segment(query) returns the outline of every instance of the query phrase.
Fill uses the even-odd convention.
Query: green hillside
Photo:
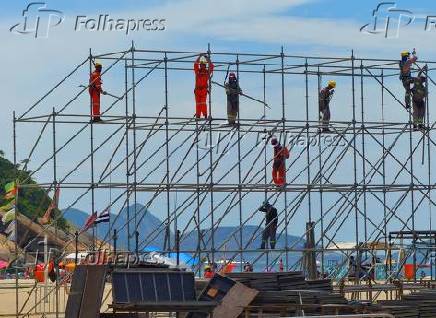
[[[23,214],[31,219],[36,221],[35,218],[43,215],[51,202],[51,198],[46,193],[43,189],[37,188],[21,188],[19,191],[18,206],[17,206],[19,213]],[[5,184],[17,179],[22,182],[26,179],[25,184],[37,184],[33,179],[29,178],[29,171],[22,171],[20,165],[15,166],[12,162],[4,158],[4,152],[0,150],[0,206],[6,204],[4,197],[4,188]],[[60,218],[57,223],[58,227],[63,230],[68,230],[68,224],[64,218]],[[62,213],[57,209],[52,213],[52,218],[54,218]]]

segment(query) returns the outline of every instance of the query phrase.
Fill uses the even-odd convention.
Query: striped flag
[[[60,189],[59,185],[57,185],[53,197],[52,201],[48,207],[43,217],[39,218],[38,217],[38,222],[42,225],[48,224],[49,223],[52,211],[58,207],[59,197],[60,193]]]
[[[15,205],[13,208],[4,214],[2,218],[2,222],[6,224],[7,223],[11,221],[15,220],[16,216]]]
[[[94,212],[88,217],[80,233],[82,233],[86,231],[92,227],[93,227],[97,218],[97,212]]]
[[[5,188],[5,199],[7,200],[15,198],[15,197],[17,193],[17,188],[15,183],[14,181],[6,184],[4,188]]]
[[[15,206],[15,200],[12,200],[10,201],[4,205],[2,206],[0,206],[0,211],[5,212],[9,211],[11,209]]]
[[[110,216],[109,209],[105,209],[100,213],[94,223],[96,224],[101,223],[105,223],[110,221]]]
[[[16,220],[15,220],[11,222],[10,222],[6,229],[5,228],[4,234],[6,234],[7,238],[11,241],[15,241],[16,239]]]

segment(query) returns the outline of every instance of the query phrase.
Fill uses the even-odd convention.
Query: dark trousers
[[[231,95],[227,96],[227,112],[228,120],[229,124],[235,124],[239,109],[239,100],[238,95],[234,96]]]
[[[408,109],[410,106],[411,95],[411,91],[410,84],[411,86],[411,81],[409,77],[404,77],[402,80],[403,86],[405,90],[405,105]]]
[[[277,221],[276,223],[276,221],[275,222],[271,222],[271,223],[266,225],[265,229],[263,230],[262,237],[261,249],[265,249],[269,238],[270,248],[274,250],[276,243]]]
[[[425,111],[425,101],[423,100],[413,100],[413,123],[416,125],[421,125],[424,123]]]
[[[329,106],[328,104],[321,108],[320,109],[320,119],[322,123],[322,128],[328,128],[329,123],[330,121],[331,115]]]

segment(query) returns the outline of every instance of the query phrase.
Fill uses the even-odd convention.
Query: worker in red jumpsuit
[[[271,143],[274,148],[274,154],[272,174],[273,178],[273,182],[278,186],[284,186],[286,182],[286,166],[285,162],[289,157],[289,150],[284,146],[280,145],[276,137],[272,137]]]
[[[208,278],[209,279],[213,278],[213,277],[215,274],[210,265],[206,265],[204,268],[204,278]]]
[[[100,63],[96,63],[94,72],[91,73],[89,83],[89,93],[91,98],[92,110],[92,122],[101,122],[100,113],[100,94],[106,94],[106,92],[102,90],[102,85],[101,74],[102,66]]]
[[[196,105],[196,118],[200,118],[202,115],[207,119],[207,97],[209,86],[209,80],[213,73],[214,65],[206,54],[201,54],[194,63],[195,81],[195,90],[194,90]]]

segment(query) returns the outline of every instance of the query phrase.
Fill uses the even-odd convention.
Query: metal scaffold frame
[[[209,81],[208,103],[210,119],[200,120],[187,116],[173,116],[170,111],[172,99],[177,99],[170,92],[169,77],[174,73],[192,77],[192,64],[200,52],[147,50],[137,49],[132,42],[132,47],[125,51],[103,54],[92,53],[23,114],[14,117],[14,162],[23,157],[18,148],[21,126],[28,124],[38,125],[42,128],[31,149],[26,152],[26,168],[37,146],[49,137],[54,150],[39,164],[31,168],[31,177],[49,165],[53,165],[53,179],[32,183],[27,180],[18,180],[20,188],[41,187],[49,191],[58,186],[62,189],[74,189],[79,193],[69,208],[91,193],[91,208],[95,211],[95,192],[104,189],[115,189],[120,195],[110,199],[109,208],[118,202],[127,210],[127,219],[121,227],[115,228],[116,220],[111,220],[111,227],[102,242],[110,242],[116,234],[126,230],[129,238],[137,237],[136,251],[144,249],[162,230],[166,233],[163,251],[174,252],[192,228],[196,229],[197,249],[184,251],[213,262],[224,253],[231,259],[244,261],[246,253],[258,253],[255,262],[266,257],[266,266],[275,265],[283,256],[285,268],[292,269],[302,264],[301,260],[291,263],[289,254],[315,251],[321,262],[320,270],[324,275],[326,253],[335,252],[343,254],[348,262],[349,255],[368,255],[379,249],[387,255],[394,249],[388,240],[390,236],[388,226],[393,220],[402,224],[398,231],[415,231],[416,211],[426,203],[428,207],[429,230],[436,186],[431,164],[432,149],[436,149],[435,124],[430,122],[428,95],[425,129],[414,133],[411,111],[384,82],[398,74],[398,60],[360,58],[353,53],[348,57],[324,57],[288,55],[283,50],[278,54],[213,52],[209,45],[205,53],[216,63],[215,74],[225,74],[230,69],[240,76],[259,76],[262,86],[260,99],[245,95],[250,101],[264,107],[261,118],[238,118],[240,125],[236,128],[223,125],[227,118],[214,117],[215,81]],[[294,137],[304,137],[308,140],[321,138],[319,121],[310,119],[311,96],[317,96],[324,76],[347,78],[351,80],[351,101],[352,117],[348,121],[332,120],[335,138],[344,142],[343,149],[323,147],[320,141],[315,148],[308,142],[301,150],[293,151],[287,169],[295,174],[282,189],[277,187],[268,178],[272,159],[267,147],[271,135],[279,135],[282,143],[292,148]],[[113,131],[100,143],[96,143],[97,124],[90,122],[90,114],[70,112],[80,95],[87,94],[88,85],[83,85],[72,98],[47,111],[43,105],[46,98],[55,93],[73,74],[88,66],[90,71],[96,59],[105,62],[103,78],[116,66],[124,67],[124,93],[104,109],[105,128]],[[259,251],[249,245],[261,235],[261,223],[250,238],[244,237],[243,228],[254,218],[256,211],[246,212],[247,201],[252,193],[258,193],[264,200],[283,205],[279,212],[279,238],[284,237],[284,246],[277,248],[270,259],[270,250]],[[136,104],[141,84],[147,85],[146,79],[156,71],[163,75],[163,106],[156,116]],[[61,174],[58,170],[57,157],[60,152],[67,151],[74,139],[85,134],[89,129],[89,151],[69,173]],[[154,200],[162,195],[165,199],[165,218],[150,236],[144,237],[137,230]],[[286,81],[303,77],[305,118],[295,118],[291,115]],[[224,243],[216,244],[214,232],[232,209],[237,211],[237,229]],[[268,79],[272,77],[278,77],[280,118],[268,118]],[[399,110],[410,113],[407,122],[384,121],[386,97],[393,98]],[[294,242],[288,241],[294,218],[302,208],[307,222],[313,225]],[[350,219],[354,225],[355,247],[343,248],[336,241],[336,235]],[[213,133],[232,137],[227,143],[218,139],[224,149],[219,155],[212,146],[201,152],[200,138],[206,134],[209,144],[213,144]],[[347,182],[335,182],[334,177],[342,160],[351,153],[353,175],[346,176]],[[96,153],[107,144],[113,145],[113,154],[99,165],[105,167],[99,176],[94,174]],[[378,222],[366,213],[369,198],[383,205],[382,221]],[[70,181],[69,176],[85,164],[91,164],[88,180]],[[393,152],[402,136],[408,136],[408,155],[401,159]],[[365,95],[365,81],[380,87],[381,102]],[[164,171],[158,181],[148,181],[148,175],[137,172],[148,166],[153,171],[162,166]],[[421,160],[425,165],[426,181],[415,173],[419,147],[423,147]],[[56,137],[56,131],[80,127],[61,145]],[[228,172],[217,174],[218,169],[223,169],[223,156],[231,152],[237,159],[234,165],[225,167]],[[382,111],[382,120],[367,120],[368,103]],[[301,246],[307,235],[315,227],[319,233],[312,248]],[[415,66],[428,64],[427,85],[436,84],[431,77],[436,62],[424,61]],[[255,146],[247,151],[242,141],[247,136],[257,136]],[[368,143],[374,143],[380,150],[375,160],[368,156]],[[186,200],[171,207],[171,195],[186,194]],[[112,172],[125,170],[125,181],[111,181]],[[162,139],[158,149],[145,153],[146,146],[158,138]],[[135,207],[144,192],[151,195],[139,211]],[[225,243],[237,236],[238,248],[228,250]],[[408,201],[407,221],[396,215],[406,206]],[[237,182],[222,182],[229,173],[235,173]],[[252,153],[249,172],[242,164]],[[387,171],[395,172],[391,183],[386,179]],[[115,107],[123,103],[125,112],[114,112]],[[188,224],[180,227],[180,219],[189,216]],[[115,154],[124,151],[123,160],[114,160]],[[384,242],[384,248],[376,247],[369,242]],[[386,272],[386,283],[394,278],[394,274]],[[310,79],[317,79],[317,88],[310,87]],[[187,182],[185,176],[193,171],[196,175]],[[165,155],[159,163],[157,154],[161,149]],[[195,162],[185,166],[186,158],[195,158]],[[180,135],[184,138],[179,144],[174,143]],[[127,250],[134,251],[129,239]],[[336,196],[334,200],[326,198],[332,195]],[[299,163],[303,167],[296,172]],[[123,137],[115,139],[120,132]],[[129,209],[133,202],[135,210]],[[52,134],[48,132],[51,124]]]

